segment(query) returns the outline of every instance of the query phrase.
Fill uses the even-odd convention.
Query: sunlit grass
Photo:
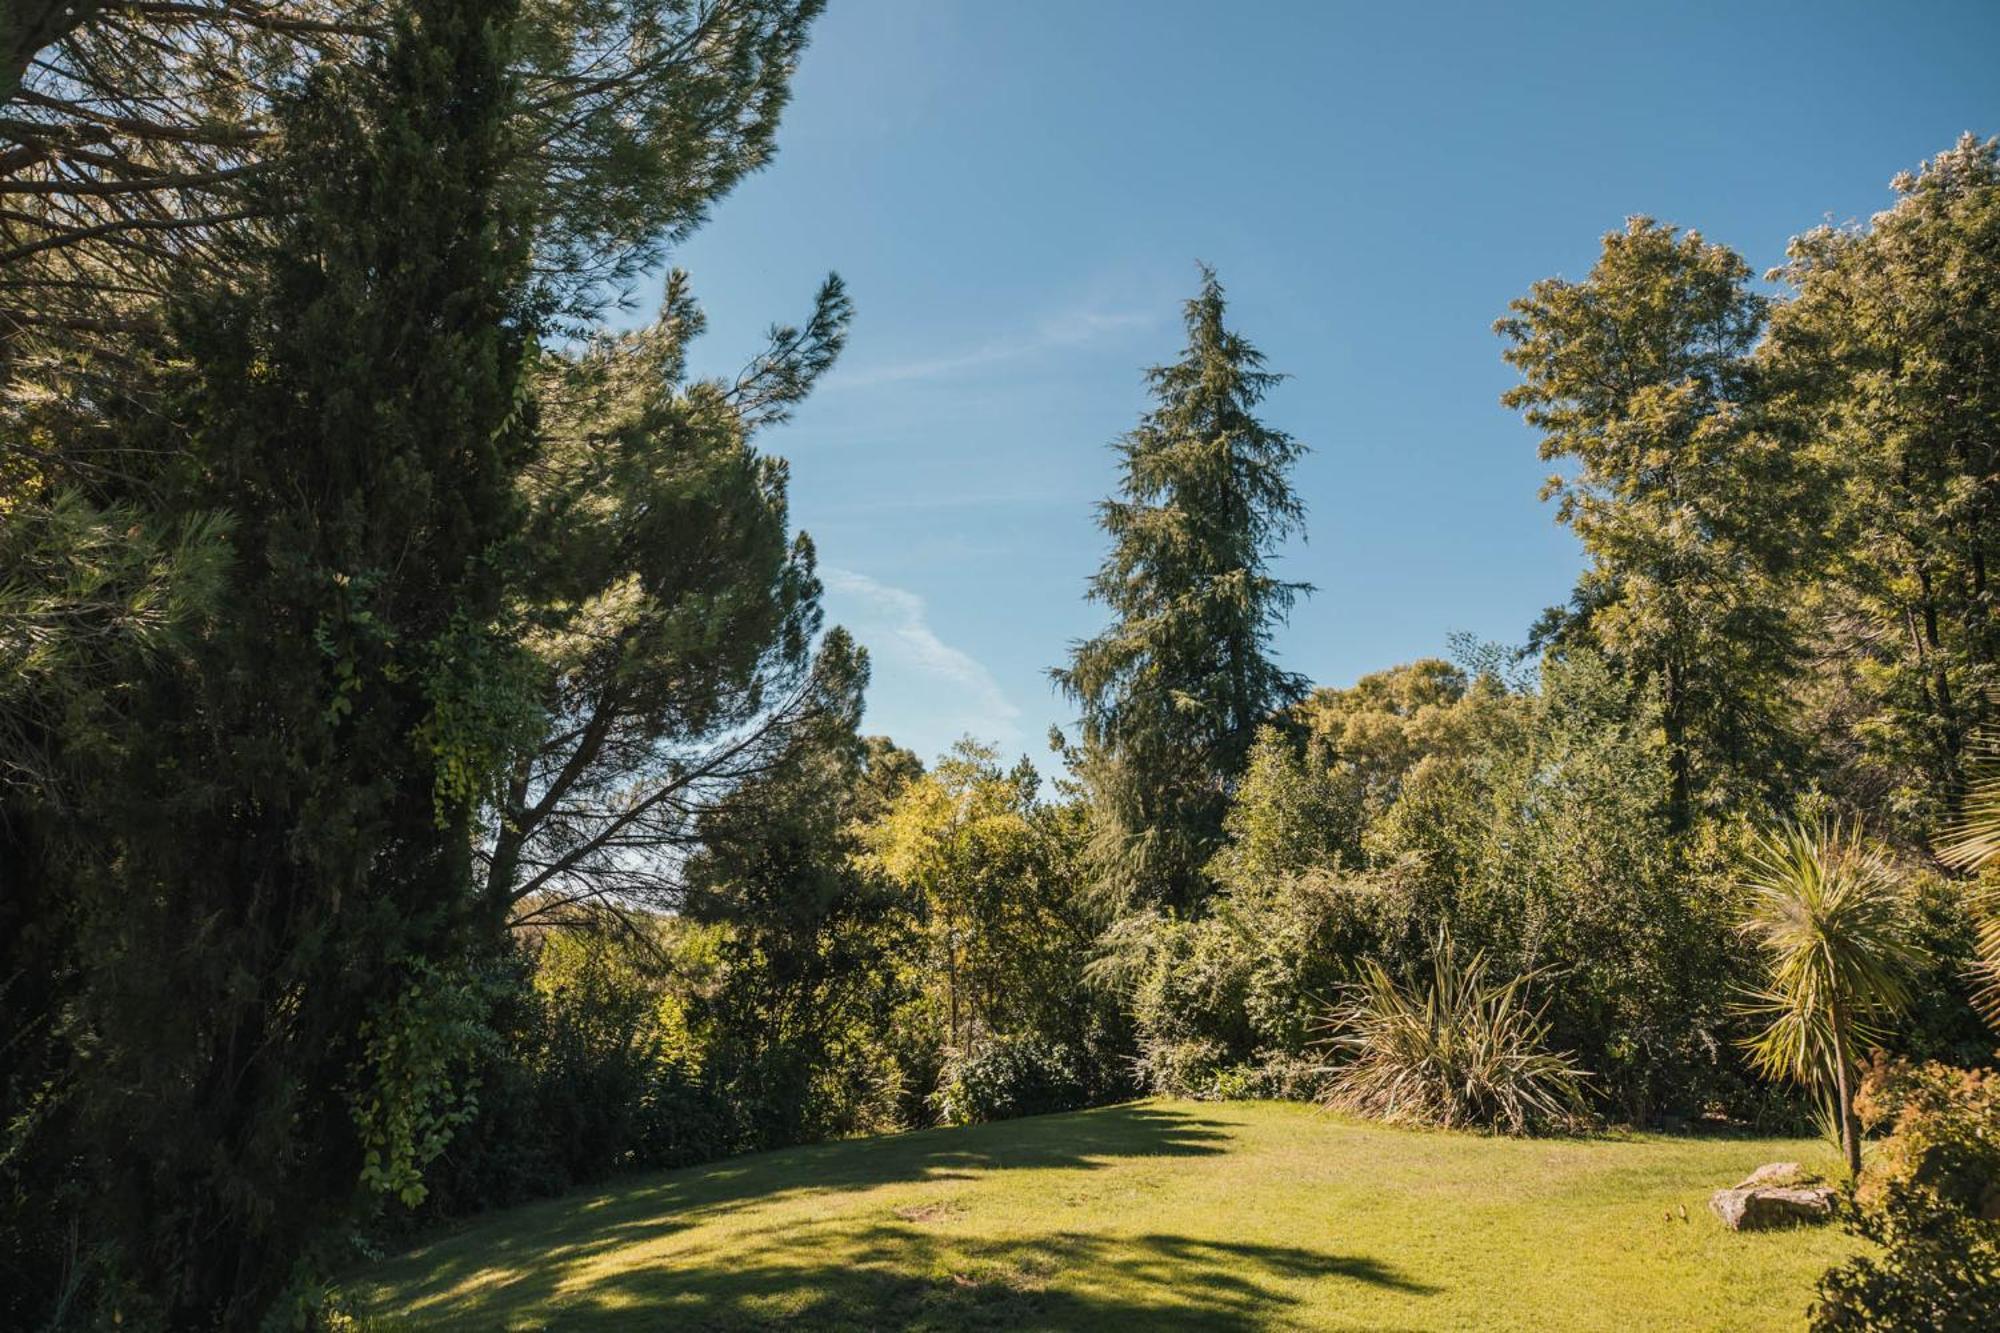
[[[1774,1159],[1832,1164],[1817,1142],[1650,1136],[1580,1140],[1515,1140],[1382,1128],[1290,1104],[1152,1102],[1074,1114],[785,1151],[651,1177],[479,1220],[354,1278],[349,1288],[380,1325],[486,1329],[878,1328],[1765,1329],[1799,1326],[1815,1276],[1852,1244],[1836,1230],[1729,1233],[1706,1210],[1707,1193]]]

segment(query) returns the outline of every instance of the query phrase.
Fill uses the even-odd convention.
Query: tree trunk
[[[1954,779],[1958,776],[1958,761],[1963,745],[1963,733],[1958,723],[1939,626],[1939,612],[1928,557],[1923,555],[1914,565],[1920,589],[1919,609],[1922,619],[1923,645],[1927,652],[1932,692],[1938,714],[1938,724],[1945,751],[1941,757],[1943,773]]]
[[[1829,1008],[1834,1045],[1836,1093],[1843,1153],[1851,1179],[1858,1178],[1861,1167],[1860,1134],[1853,1107],[1851,1070],[1847,1045],[1846,1020],[1842,1007],[1836,1000]]]
[[[1662,730],[1667,744],[1670,784],[1668,807],[1669,828],[1682,832],[1691,825],[1693,798],[1692,763],[1686,729],[1683,675],[1680,662],[1670,656],[1663,664]]]
[[[489,923],[497,934],[504,934],[515,902],[513,893],[527,831],[522,825],[532,767],[532,755],[522,754],[509,775],[508,787],[502,807],[486,884],[486,895]]]
[[[946,929],[946,960],[948,1007],[948,1030],[950,1043],[959,1047],[962,1056],[965,1052],[964,1046],[960,1041],[960,1012],[957,963],[958,939],[955,916],[947,916]]]

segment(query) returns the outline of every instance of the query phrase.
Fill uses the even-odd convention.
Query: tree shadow
[[[1305,1301],[1296,1285],[1334,1278],[1418,1298],[1436,1291],[1371,1257],[1159,1234],[1128,1237],[1059,1232],[1030,1239],[955,1245],[916,1226],[885,1222],[840,1231],[837,1242],[816,1247],[807,1226],[780,1227],[737,1242],[699,1263],[626,1267],[600,1274],[573,1291],[485,1288],[416,1312],[418,1322],[469,1328],[509,1327],[509,1316],[554,1328],[594,1331],[628,1328],[723,1329],[1054,1329],[1245,1330],[1265,1328]]]
[[[602,1188],[475,1219],[443,1232],[357,1284],[386,1294],[393,1290],[397,1305],[477,1327],[494,1326],[496,1312],[556,1299],[565,1282],[591,1267],[593,1260],[627,1246],[643,1244],[753,1205],[810,1193],[847,1191],[900,1183],[969,1179],[976,1173],[1020,1168],[1098,1169],[1120,1158],[1208,1155],[1222,1151],[1227,1138],[1222,1124],[1173,1108],[1132,1104],[960,1129],[945,1129],[758,1153],[701,1167],[637,1176]],[[721,1319],[731,1305],[767,1301],[787,1284],[795,1288],[808,1277],[783,1263],[764,1265],[766,1287],[754,1291],[758,1270],[739,1267],[739,1254],[717,1255],[713,1265],[643,1275],[642,1286],[679,1283],[677,1304],[708,1290]],[[843,1260],[843,1271],[862,1265],[837,1286],[850,1293],[857,1284],[884,1287],[873,1295],[887,1300],[890,1288],[912,1280],[886,1268],[893,1260],[879,1248],[897,1236],[893,1268],[907,1272],[913,1259],[905,1243],[921,1233],[897,1228],[866,1237],[878,1248],[866,1257]],[[615,1293],[629,1281],[617,1273],[601,1282],[592,1274],[591,1290]],[[1297,1262],[1317,1261],[1301,1250]],[[472,1283],[472,1292],[449,1295]]]
[[[595,1331],[654,1320],[663,1326],[709,1329],[789,1327],[816,1329],[1052,1329],[1247,1330],[1267,1327],[1305,1298],[1282,1284],[1336,1277],[1417,1297],[1433,1291],[1369,1257],[1325,1254],[1295,1247],[1229,1243],[1160,1234],[1117,1238],[1060,1232],[1038,1239],[955,1248],[901,1226],[868,1227],[833,1259],[760,1248],[693,1271],[627,1271],[562,1308],[561,1326]]]

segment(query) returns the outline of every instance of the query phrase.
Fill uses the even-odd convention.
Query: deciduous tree
[[[1782,582],[1811,530],[1787,449],[1756,429],[1757,390],[1751,352],[1765,321],[1766,302],[1748,289],[1749,269],[1734,251],[1650,219],[1636,218],[1604,239],[1601,256],[1583,282],[1543,279],[1496,326],[1524,380],[1502,397],[1541,433],[1541,457],[1575,466],[1550,478],[1543,493],[1558,500],[1558,518],[1577,532],[1592,563],[1575,590],[1572,609],[1547,628],[1597,644],[1630,674],[1636,688],[1658,693],[1672,768],[1671,813],[1683,827],[1699,805],[1775,785],[1792,747],[1786,732],[1785,688],[1800,653]]]

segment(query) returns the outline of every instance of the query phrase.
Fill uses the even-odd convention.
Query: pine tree
[[[1090,584],[1090,595],[1117,615],[1110,629],[1073,647],[1069,665],[1051,674],[1080,709],[1082,744],[1074,760],[1092,796],[1095,826],[1091,857],[1097,890],[1112,908],[1155,906],[1181,912],[1197,911],[1210,889],[1204,868],[1222,840],[1222,817],[1260,725],[1303,695],[1303,679],[1270,660],[1270,636],[1306,585],[1274,578],[1269,567],[1276,546],[1302,528],[1303,508],[1287,477],[1304,446],[1259,421],[1254,410],[1279,379],[1252,345],[1224,326],[1225,295],[1212,270],[1203,267],[1201,291],[1184,308],[1188,343],[1181,360],[1146,373],[1155,406],[1116,447],[1123,467],[1120,494],[1099,506],[1099,524],[1112,538],[1112,551]]]

